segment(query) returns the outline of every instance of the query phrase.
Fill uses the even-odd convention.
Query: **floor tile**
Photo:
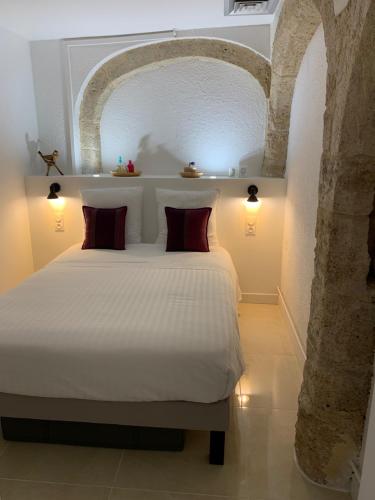
[[[87,500],[105,500],[109,495],[111,500],[350,500],[348,495],[320,488],[306,481],[298,471],[294,461],[294,433],[301,376],[279,307],[267,305],[240,304],[241,341],[243,346],[246,369],[233,400],[231,428],[227,435],[226,462],[222,467],[208,465],[209,432],[188,432],[185,450],[179,453],[124,450],[122,461],[120,450],[6,442],[0,438],[0,479],[0,493],[0,500]],[[65,483],[69,484],[46,484],[39,481]]]
[[[243,406],[262,408],[269,408],[291,410],[296,410],[302,379],[298,365],[295,357],[287,355],[274,355],[270,356],[255,354],[250,354],[248,358],[246,369],[235,391],[239,396],[237,404]]]
[[[190,494],[185,494],[162,492],[157,492],[137,490],[113,489],[109,500],[249,500],[247,496],[242,498],[236,497],[211,496]]]
[[[246,362],[248,354],[265,354],[269,355],[276,354],[286,354],[293,355],[293,349],[290,343],[285,323],[282,318],[281,313],[278,306],[247,304],[239,304],[239,323],[241,335],[241,341]]]
[[[5,442],[3,436],[1,424],[1,421],[0,423],[0,447],[3,446],[4,446]]]
[[[249,458],[249,487],[250,499],[279,500],[349,500],[348,495],[324,489],[307,482],[298,471],[294,459],[294,440],[296,413],[291,411],[277,410],[270,412],[266,409],[262,410],[242,409],[242,414],[248,421],[248,446],[251,451]]]
[[[7,445],[7,443],[2,437],[0,432],[0,454],[1,456],[4,451]]]
[[[242,496],[247,495],[249,486],[248,482],[247,433],[244,417],[237,410],[231,429],[227,434],[225,466],[213,466],[208,463],[209,432],[187,432],[185,450],[181,452],[173,453],[157,452],[125,451],[117,479],[116,485],[120,487],[174,492],[228,496]]]
[[[111,486],[121,455],[121,451],[112,449],[55,445],[11,442],[0,457],[0,478],[26,479],[37,481],[52,481],[76,484],[83,484]]]
[[[0,499],[3,500],[107,500],[110,492],[110,488],[76,486],[40,483],[27,481],[9,480],[0,480]]]

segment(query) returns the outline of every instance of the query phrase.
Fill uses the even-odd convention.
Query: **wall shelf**
[[[257,180],[261,181],[270,180],[279,180],[284,178],[274,177],[264,177],[260,176],[246,177],[213,176],[207,175],[197,179],[184,178],[179,175],[143,175],[136,177],[114,177],[109,174],[102,174],[98,175],[70,175],[58,176],[60,175],[52,176],[25,176],[29,179],[35,179],[40,178],[50,179],[52,183],[58,179],[62,182],[66,179],[96,179],[98,180],[103,179],[107,180],[110,179],[114,179],[118,182],[123,182],[123,178],[129,181],[139,181],[144,179],[161,180],[174,179],[174,180],[178,179],[188,183],[206,181],[231,181],[229,182],[238,181],[252,181]]]

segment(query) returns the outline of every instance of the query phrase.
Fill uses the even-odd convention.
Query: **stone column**
[[[315,269],[308,334],[307,355],[303,384],[299,400],[299,410],[296,431],[296,454],[300,467],[313,481],[333,487],[348,488],[352,471],[351,462],[357,462],[360,454],[374,365],[375,337],[375,297],[370,253],[374,247],[374,227],[369,223],[373,216],[375,197],[375,60],[374,56],[375,36],[375,2],[371,0],[352,0],[338,18],[331,17],[331,30],[326,36],[329,58],[329,71],[324,139],[325,152],[322,161],[319,191],[319,206],[316,233],[317,239]]]

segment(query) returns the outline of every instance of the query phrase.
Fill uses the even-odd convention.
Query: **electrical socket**
[[[257,225],[248,223],[246,226],[246,236],[255,236],[256,234],[256,226]]]
[[[55,232],[64,232],[65,229],[64,224],[64,220],[63,216],[57,216],[55,220]]]

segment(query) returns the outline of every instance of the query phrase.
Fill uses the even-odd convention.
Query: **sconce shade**
[[[256,195],[257,195],[258,191],[258,187],[255,185],[250,185],[248,189],[248,191],[249,197],[247,201],[252,203],[256,203],[259,201]]]
[[[50,186],[50,191],[47,197],[48,200],[54,200],[58,199],[58,197],[57,193],[61,191],[61,187],[60,184],[56,183],[52,183]]]

